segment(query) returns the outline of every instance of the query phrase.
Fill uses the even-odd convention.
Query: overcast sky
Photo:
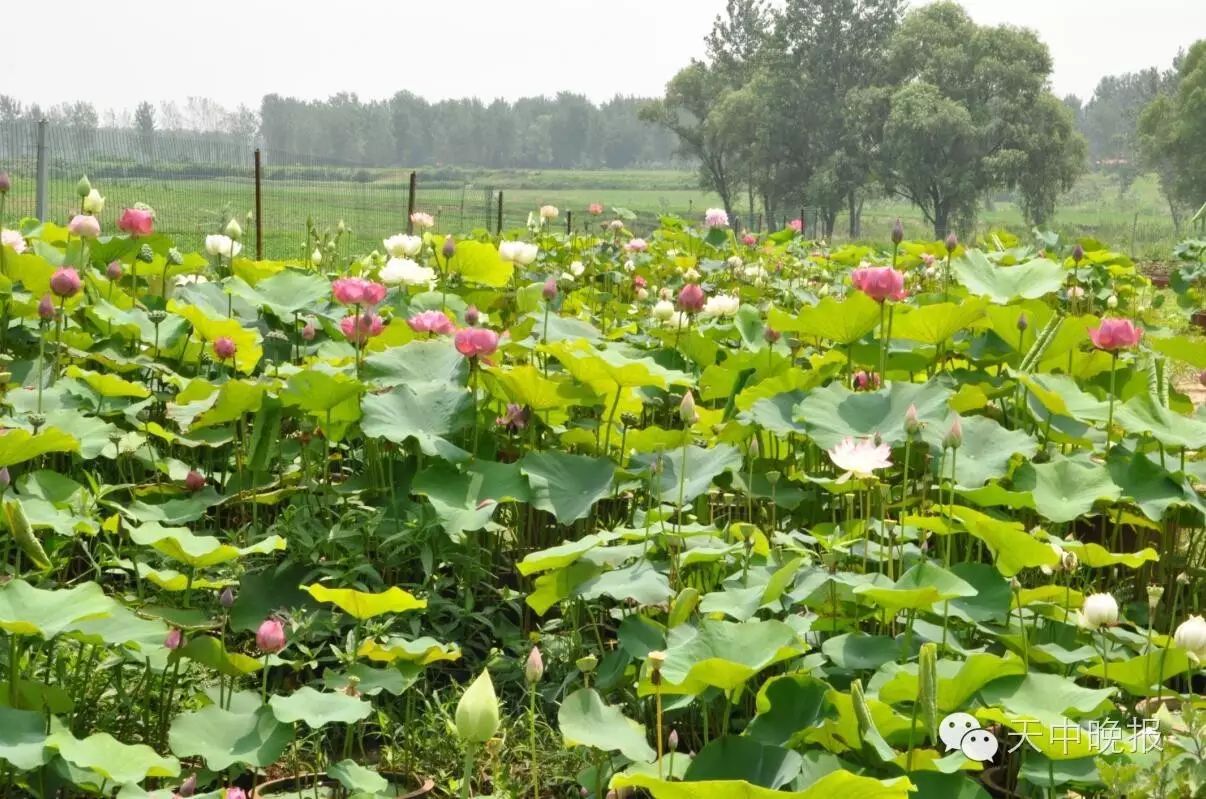
[[[231,107],[243,102],[256,108],[265,92],[313,98],[351,90],[366,99],[384,98],[403,88],[432,99],[467,96],[512,98],[571,89],[601,101],[615,94],[656,95],[674,72],[703,51],[702,39],[725,0],[324,0],[164,0],[127,7],[86,0],[58,0],[48,7],[57,23],[9,30],[0,49],[0,92],[45,105],[78,98],[94,102],[101,110],[200,95]],[[1088,97],[1101,75],[1169,64],[1178,50],[1206,33],[1206,3],[1202,0],[963,0],[963,4],[979,23],[1010,23],[1037,29],[1054,54],[1054,91]]]

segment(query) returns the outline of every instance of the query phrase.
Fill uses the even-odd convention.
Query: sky
[[[692,58],[703,55],[703,38],[725,0],[340,0],[164,0],[138,5],[137,13],[115,12],[116,7],[90,0],[55,0],[54,18],[77,22],[42,28],[36,35],[7,36],[0,50],[0,92],[45,106],[66,100],[87,99],[101,109],[131,109],[140,101],[182,100],[192,95],[209,97],[230,108],[244,102],[255,109],[266,92],[317,99],[342,91],[356,92],[362,99],[383,99],[404,88],[430,99],[468,96],[512,98],[570,90],[600,101],[617,94],[648,96],[660,94],[667,80]],[[1060,95],[1075,93],[1087,99],[1101,75],[1169,65],[1178,50],[1206,33],[1206,1],[1190,0],[963,0],[964,8],[981,24],[1007,23],[1037,29],[1054,57],[1053,89]]]

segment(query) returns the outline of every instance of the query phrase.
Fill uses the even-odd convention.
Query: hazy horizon
[[[205,40],[190,39],[196,6],[164,3],[138,18],[108,13],[80,0],[64,0],[55,7],[64,19],[86,18],[88,23],[57,26],[48,33],[62,57],[45,58],[46,36],[10,36],[0,54],[0,73],[16,78],[4,82],[4,92],[24,103],[51,106],[80,99],[94,104],[100,114],[131,111],[140,101],[181,103],[191,96],[209,98],[231,109],[243,104],[257,110],[265,93],[319,100],[344,91],[366,100],[381,100],[405,89],[432,101],[473,97],[485,101],[572,92],[598,103],[617,95],[660,96],[666,81],[692,58],[703,56],[703,39],[725,0],[569,0],[544,6],[512,0],[448,0],[432,5],[345,0],[334,17],[278,0],[250,4],[233,0],[209,0]],[[1206,2],[1190,10],[1177,0],[1094,2],[1090,0],[1014,0],[963,0],[962,4],[979,24],[1012,24],[1035,29],[1051,50],[1055,66],[1051,84],[1057,95],[1075,94],[1087,100],[1101,77],[1155,66],[1167,69],[1178,51],[1206,32]],[[88,55],[95,42],[122,42],[105,46],[97,64]]]

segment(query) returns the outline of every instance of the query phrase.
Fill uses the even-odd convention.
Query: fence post
[[[566,236],[572,235],[572,216],[573,218],[572,210],[567,210],[566,215]]]
[[[37,126],[36,151],[36,183],[35,216],[44,222],[47,218],[48,180],[47,131],[48,123],[46,119],[40,119]]]
[[[256,260],[263,260],[263,237],[262,214],[262,183],[261,150],[257,147],[254,151],[255,229],[256,241]]]
[[[409,183],[407,207],[407,231],[408,235],[413,235],[414,222],[411,218],[415,212],[416,208],[417,172],[412,170],[409,177]]]
[[[496,232],[500,237],[503,229],[503,214],[504,194],[503,190],[499,190],[497,198],[497,209]]]

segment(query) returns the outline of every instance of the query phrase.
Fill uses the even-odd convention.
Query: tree
[[[1078,124],[1088,143],[1090,159],[1098,168],[1119,175],[1120,190],[1124,193],[1141,171],[1142,155],[1140,151],[1138,125],[1140,115],[1156,96],[1173,86],[1173,72],[1151,68],[1137,72],[1102,77],[1092,96],[1082,110]]]
[[[141,145],[144,151],[150,151],[153,144],[155,129],[155,113],[154,108],[149,102],[143,101],[137,106],[134,117],[135,125],[139,135]]]
[[[1087,143],[1077,131],[1072,113],[1065,104],[1049,93],[1040,97],[1028,116],[1025,145],[1019,149],[1021,159],[1013,182],[1018,191],[1021,207],[1026,220],[1033,225],[1040,226],[1047,224],[1054,215],[1057,201],[1060,195],[1070,190],[1087,166]]]
[[[882,179],[889,190],[917,204],[940,238],[950,231],[954,222],[970,227],[985,197],[996,188],[1016,188],[1023,193],[1023,205],[1036,217],[1049,215],[1054,203],[1045,170],[1057,165],[1056,184],[1066,184],[1084,169],[1078,134],[1058,135],[1072,122],[1046,87],[1052,65],[1049,52],[1034,32],[1009,26],[979,26],[954,2],[939,2],[910,11],[893,37],[887,57],[893,74],[904,81],[890,98],[881,159]]]
[[[1175,88],[1158,95],[1141,114],[1139,125],[1140,147],[1145,164],[1157,172],[1174,224],[1179,231],[1183,211],[1200,207],[1206,200],[1206,40],[1199,40],[1180,61],[1174,80]]]

